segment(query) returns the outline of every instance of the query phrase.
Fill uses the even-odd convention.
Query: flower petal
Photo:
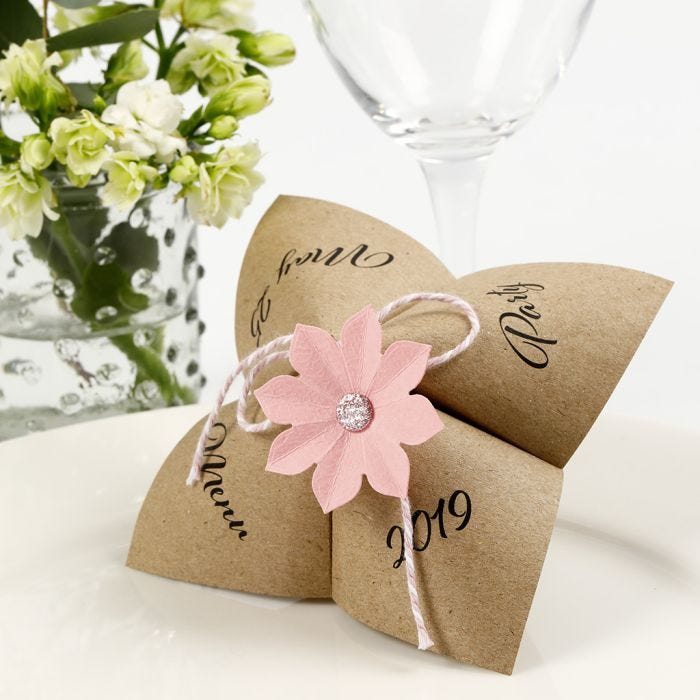
[[[342,396],[350,391],[350,384],[342,352],[336,340],[327,332],[318,328],[297,323],[293,336],[290,349],[290,361],[294,369],[301,375],[305,383],[315,386],[317,390],[327,395],[332,401],[337,402]]]
[[[417,386],[425,373],[431,346],[411,341],[398,341],[389,346],[382,357],[378,371],[367,394],[375,408],[400,399]]]
[[[364,450],[365,472],[372,488],[382,494],[402,498],[407,496],[410,470],[409,460],[407,455],[397,442],[376,431],[361,435]]]
[[[318,464],[312,479],[312,488],[324,512],[327,513],[348,502],[356,496],[362,484],[362,474],[363,456],[361,442],[356,435],[351,435],[343,430],[344,434]]]
[[[335,419],[335,410],[336,404],[327,396],[304,382],[300,378],[285,375],[274,377],[254,392],[266,416],[274,423],[298,425],[331,421]]]
[[[287,475],[297,474],[302,472],[313,464],[319,462],[346,433],[336,422],[328,422],[296,426],[286,430],[276,437],[269,450],[266,470]]]
[[[444,425],[436,410],[426,397],[417,394],[407,396],[394,402],[382,406],[375,414],[371,429],[385,437],[389,437],[398,443],[410,445],[418,445],[428,440],[443,429]]]
[[[377,313],[368,305],[345,322],[341,331],[340,344],[351,383],[351,391],[365,394],[374,378],[381,360],[381,348],[382,332]]]

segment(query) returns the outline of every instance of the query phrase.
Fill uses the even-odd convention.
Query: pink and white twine
[[[237,423],[244,431],[254,433],[268,431],[274,424],[267,418],[258,422],[249,422],[246,417],[249,401],[253,394],[254,381],[259,372],[276,361],[289,359],[289,347],[294,335],[288,334],[274,339],[246,356],[227,377],[220,390],[216,402],[203,427],[195,449],[191,466],[186,483],[190,486],[199,481],[201,477],[207,438],[218,418],[231,386],[239,376],[243,375],[243,384],[237,406]],[[457,296],[444,293],[419,292],[405,295],[383,307],[378,313],[379,321],[383,322],[400,310],[417,302],[430,301],[447,303],[469,319],[470,330],[463,340],[447,352],[428,360],[427,369],[438,367],[452,360],[468,349],[480,332],[480,323],[477,314],[469,303]],[[413,549],[413,533],[412,510],[408,496],[400,499],[404,535],[407,588],[418,637],[418,648],[424,650],[432,647],[434,643],[428,633],[420,606]]]

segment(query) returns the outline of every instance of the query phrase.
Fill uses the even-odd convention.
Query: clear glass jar
[[[98,180],[79,190],[56,174],[52,183],[63,215],[56,223],[46,219],[40,236],[14,241],[0,228],[0,440],[77,421],[121,413],[194,402],[203,381],[198,364],[199,338],[203,328],[196,309],[196,286],[202,271],[197,259],[195,227],[187,217],[183,202],[176,202],[171,189],[149,192],[128,212],[103,207],[98,197],[102,182]]]

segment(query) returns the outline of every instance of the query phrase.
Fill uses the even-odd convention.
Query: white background
[[[633,267],[670,278],[677,284],[610,402],[609,411],[696,427],[700,424],[700,46],[700,4],[692,0],[607,0],[599,2],[565,77],[530,123],[497,150],[487,172],[479,221],[480,268],[525,261],[590,261]],[[200,252],[207,273],[200,287],[200,307],[208,329],[203,338],[202,361],[208,383],[202,398],[208,403],[235,359],[233,326],[235,289],[243,252],[257,221],[280,192],[324,198],[358,208],[403,230],[427,245],[433,244],[434,228],[427,190],[411,154],[382,135],[344,89],[317,44],[300,2],[293,0],[257,0],[258,26],[288,33],[297,42],[298,58],[291,66],[272,70],[274,105],[242,126],[246,136],[258,139],[266,155],[261,166],[267,181],[242,219],[221,230],[201,229]]]

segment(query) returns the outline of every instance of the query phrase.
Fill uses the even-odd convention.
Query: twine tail
[[[289,357],[289,350],[285,349],[290,343],[292,339],[292,334],[276,338],[251,353],[238,363],[234,369],[228,375],[217,397],[216,402],[201,431],[196,447],[186,482],[187,486],[192,486],[201,479],[207,437],[218,418],[230,389],[236,379],[240,374],[244,374],[244,386],[238,403],[237,416],[237,422],[241,428],[247,432],[262,432],[272,427],[272,422],[267,419],[256,423],[249,422],[245,416],[248,400],[253,392],[253,381],[259,372],[273,362]]]
[[[202,468],[207,438],[214,425],[219,415],[229,390],[234,381],[242,369],[242,363],[239,363],[235,369],[229,374],[219,392],[216,402],[203,427],[196,446],[191,465],[186,482],[186,486],[192,486],[201,479]]]
[[[433,646],[434,642],[429,636],[421,610],[417,587],[415,565],[413,551],[413,528],[411,508],[408,496],[400,499],[404,533],[406,573],[407,585],[412,612],[415,622],[418,640],[418,649],[426,650]]]

